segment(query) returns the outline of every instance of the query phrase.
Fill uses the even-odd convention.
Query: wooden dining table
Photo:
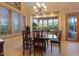
[[[44,36],[38,36],[35,37],[32,35],[31,34],[32,40],[37,39],[48,40],[58,40],[57,37],[57,35],[53,34],[49,34],[51,33],[47,34]]]
[[[38,36],[34,37],[33,32],[31,32],[31,37],[33,41],[35,37],[36,38],[41,39],[41,38],[47,40],[57,40],[57,35],[54,35],[56,34],[49,32],[51,33],[47,33],[43,36]]]
[[[33,37],[33,34],[31,35],[32,36],[32,38],[34,41],[39,41],[39,40],[44,43],[43,43],[45,46],[44,46],[45,49],[48,47],[48,42],[49,40],[58,40],[57,37],[55,34],[51,34],[50,32],[49,34],[47,33],[46,35],[43,36],[36,36],[36,37]],[[35,42],[34,42],[34,46],[35,46]],[[46,49],[45,52],[46,52]],[[46,43],[47,43],[47,44]],[[47,46],[46,45],[47,45]]]

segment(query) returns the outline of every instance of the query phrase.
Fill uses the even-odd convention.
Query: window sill
[[[16,33],[4,35],[0,35],[0,39],[5,39],[14,37],[22,35],[22,33],[20,32],[18,33]]]

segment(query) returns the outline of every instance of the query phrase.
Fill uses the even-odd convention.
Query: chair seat
[[[53,36],[55,37],[50,40],[51,44],[51,53],[52,51],[52,45],[57,44],[54,46],[59,46],[60,50],[61,53],[61,41],[62,33],[63,32],[59,31],[58,30],[57,37]]]
[[[51,41],[51,43],[61,43],[58,41]]]
[[[52,39],[49,41],[60,41],[57,39]]]

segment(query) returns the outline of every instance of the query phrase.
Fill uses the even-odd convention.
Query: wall
[[[65,40],[66,38],[66,22],[65,13],[59,13],[59,30],[62,30],[62,40]]]
[[[29,25],[30,27],[30,11],[28,5],[24,4],[26,3],[21,3],[21,10],[26,16],[26,25]]]

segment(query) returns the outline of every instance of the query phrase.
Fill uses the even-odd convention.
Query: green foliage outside
[[[48,25],[48,31],[52,30],[53,28],[53,26],[52,25]]]
[[[40,24],[37,26],[37,24],[35,23],[33,23],[33,30],[36,30],[37,28],[38,27],[38,29],[39,31],[44,30],[44,31],[49,30],[47,31],[53,30],[54,27],[54,30],[58,30],[58,23],[54,23],[54,25],[52,24],[48,24],[48,28],[47,25],[47,24],[42,25],[44,24]]]

